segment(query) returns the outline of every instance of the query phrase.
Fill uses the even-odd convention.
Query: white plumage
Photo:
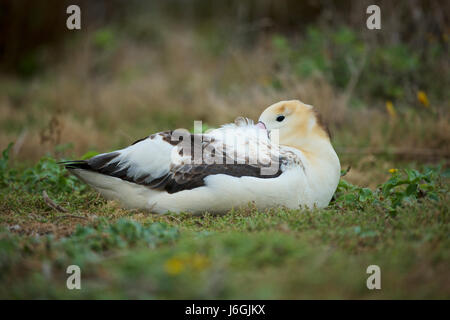
[[[324,129],[312,107],[295,100],[280,102],[269,107],[262,114],[257,125],[240,117],[235,124],[229,124],[202,135],[185,135],[183,142],[176,141],[178,131],[157,133],[126,148],[113,152],[99,155],[88,160],[67,162],[66,167],[74,174],[100,192],[105,198],[118,200],[123,206],[130,208],[143,208],[156,213],[175,212],[210,213],[224,213],[233,208],[238,208],[253,203],[259,209],[281,206],[294,209],[304,206],[309,207],[323,207],[327,206],[338,184],[340,173],[339,160]],[[279,135],[279,145],[272,137]],[[195,140],[194,149],[190,150]]]

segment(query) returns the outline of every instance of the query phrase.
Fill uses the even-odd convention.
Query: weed
[[[374,192],[368,188],[356,186],[342,179],[340,181],[335,196],[336,199],[335,204],[338,206],[348,206],[354,208],[362,209],[368,205],[374,205],[382,207],[386,209],[391,213],[395,213],[398,206],[407,205],[414,205],[415,202],[423,198],[428,198],[436,201],[440,200],[438,194],[448,192],[440,181],[448,175],[448,170],[444,171],[440,168],[434,168],[428,167],[423,172],[413,169],[390,169],[391,175],[388,181],[378,186]]]

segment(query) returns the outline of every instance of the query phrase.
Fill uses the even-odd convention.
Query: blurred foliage
[[[308,27],[305,38],[301,41],[295,42],[282,35],[273,36],[272,43],[281,64],[301,78],[319,75],[326,77],[334,86],[343,90],[354,90],[358,98],[368,97],[385,100],[401,100],[410,103],[415,101],[418,88],[422,88],[437,98],[442,99],[447,95],[448,75],[443,75],[444,81],[440,82],[432,81],[439,69],[446,56],[446,51],[444,47],[437,44],[426,47],[422,54],[428,59],[422,59],[414,49],[406,44],[388,44],[374,47],[363,39],[354,31],[346,27],[342,27],[336,30],[320,29],[316,27]]]
[[[116,45],[116,41],[114,33],[111,29],[106,28],[102,28],[95,32],[93,42],[95,46],[96,47],[101,50],[110,50]]]
[[[66,24],[67,17],[66,8],[70,5],[77,5],[81,7],[82,21],[82,30],[88,31],[113,21],[119,22],[121,17],[125,10],[126,1],[118,0],[102,0],[98,1],[78,0],[52,0],[38,1],[16,0],[6,0],[0,2],[0,39],[0,71],[12,72],[25,77],[32,76],[45,70],[46,66],[52,62],[63,48],[64,42],[76,36],[76,32],[67,29]]]
[[[389,85],[410,76],[414,72],[429,71],[430,64],[443,54],[448,53],[448,36],[446,28],[448,17],[444,14],[449,4],[438,1],[402,1],[395,4],[388,1],[379,1],[378,5],[382,8],[383,32],[369,32],[365,29],[366,9],[371,1],[304,1],[286,0],[242,1],[234,0],[225,2],[200,0],[144,1],[107,0],[93,1],[82,0],[70,1],[49,0],[37,2],[22,0],[8,0],[0,2],[0,27],[3,31],[0,37],[0,68],[24,75],[32,75],[45,68],[45,64],[54,61],[52,52],[62,49],[61,44],[80,35],[80,32],[69,31],[65,26],[67,15],[65,11],[68,5],[75,4],[82,8],[82,34],[94,33],[94,43],[103,49],[112,47],[115,42],[114,34],[120,30],[134,41],[158,43],[161,37],[161,32],[166,26],[179,24],[195,30],[204,30],[204,43],[217,53],[224,52],[223,38],[230,37],[240,45],[254,44],[259,37],[276,32],[289,36],[305,38],[307,44],[300,48],[303,59],[294,63],[295,71],[305,74],[326,68],[330,59],[334,60],[331,72],[334,81],[341,87],[346,85],[351,73],[348,64],[353,63],[357,66],[365,47],[360,36],[373,43],[370,49],[387,45],[378,52],[370,52],[374,59],[369,64],[368,74],[374,71],[372,67],[388,70],[392,67],[391,73],[400,72],[396,79],[388,79],[389,83],[384,83],[382,72],[367,91],[375,90],[393,96],[401,95],[396,87],[388,92]],[[345,27],[329,36],[320,31],[322,26],[330,27],[328,31]],[[417,86],[421,86],[429,80],[426,76]],[[425,64],[419,71],[417,66],[419,61]],[[274,41],[284,46],[279,38]],[[395,22],[401,18],[401,25]],[[420,80],[418,75],[413,80]]]

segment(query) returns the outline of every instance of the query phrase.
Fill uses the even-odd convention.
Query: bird
[[[330,133],[315,108],[298,100],[286,100],[272,104],[263,111],[256,123],[248,118],[238,117],[235,121],[204,133],[192,133],[183,129],[155,133],[137,141],[123,149],[97,155],[87,160],[63,161],[66,169],[99,192],[106,199],[117,200],[124,208],[142,209],[159,214],[188,212],[194,214],[210,213],[221,214],[251,205],[260,210],[280,207],[290,209],[325,208],[332,198],[340,180],[340,161],[332,145]]]

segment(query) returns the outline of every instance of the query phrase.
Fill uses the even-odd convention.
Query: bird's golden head
[[[317,139],[330,141],[330,136],[328,130],[323,124],[319,115],[316,110],[312,106],[305,104],[298,100],[291,100],[287,101],[281,101],[274,104],[265,109],[259,118],[258,126],[263,127],[270,132],[277,130],[279,137],[279,144],[297,147],[308,140],[317,140]]]

